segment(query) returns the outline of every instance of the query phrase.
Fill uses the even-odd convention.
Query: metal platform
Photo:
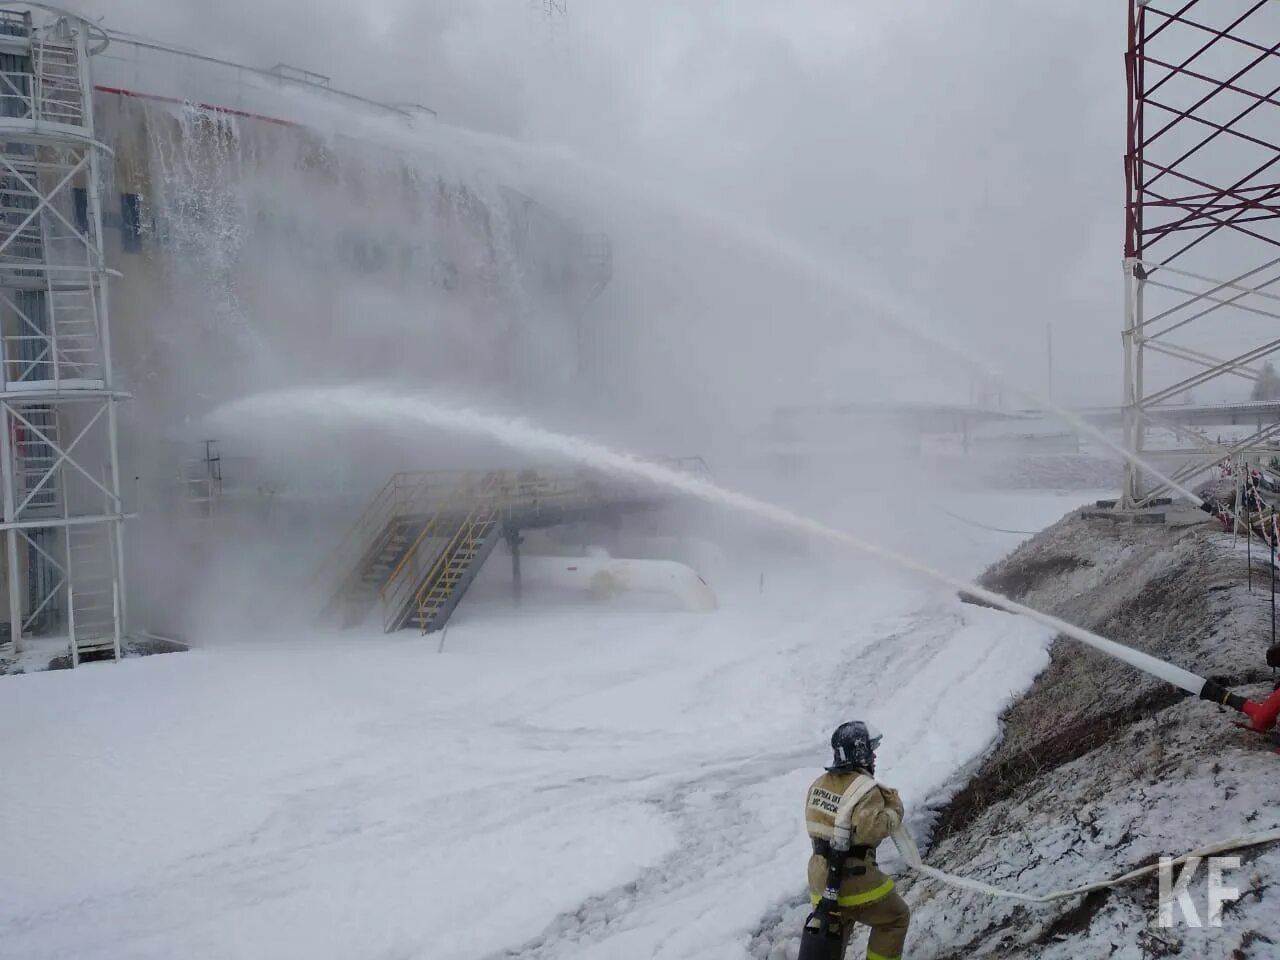
[[[315,581],[329,598],[322,615],[349,625],[364,621],[374,606],[381,607],[383,628],[389,632],[416,625],[423,633],[442,629],[497,542],[506,540],[517,556],[521,531],[582,522],[616,522],[626,513],[651,510],[663,502],[651,489],[582,472],[568,473],[528,469],[519,471],[433,472],[400,473],[393,476],[339,543],[317,573]]]

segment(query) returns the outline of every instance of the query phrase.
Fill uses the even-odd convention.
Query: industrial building
[[[159,602],[173,604],[177,581],[128,574],[145,561],[130,531],[179,542],[183,522],[214,516],[229,467],[218,438],[202,434],[198,419],[212,407],[243,392],[318,375],[489,378],[524,389],[574,374],[583,313],[610,280],[612,264],[608,239],[565,220],[482,169],[429,149],[435,117],[426,106],[381,104],[334,89],[326,77],[282,65],[260,70],[117,33],[50,6],[6,3],[0,10],[0,339],[3,348],[2,433],[5,614],[0,617],[0,654],[37,641],[65,647],[73,665],[83,657],[119,656],[129,634],[148,627]],[[311,478],[314,489],[333,491],[350,484],[354,459],[336,456]],[[346,492],[365,498],[385,480],[385,473]]]

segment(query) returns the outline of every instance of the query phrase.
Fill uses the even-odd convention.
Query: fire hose
[[[893,556],[906,567],[924,572],[1000,609],[1029,618],[1208,701],[1234,709],[1248,718],[1248,728],[1277,742],[1276,724],[1280,714],[1280,686],[1262,702],[1252,701],[1204,677],[973,584],[966,584],[910,559]],[[1144,867],[1116,877],[1075,888],[1037,895],[1007,891],[983,882],[947,873],[925,865],[908,833],[898,824],[892,835],[906,864],[920,873],[946,884],[993,896],[1040,904],[1122,884],[1160,869],[1160,864]],[[835,906],[843,861],[841,857],[833,857],[823,897],[808,918],[802,931],[799,960],[836,960],[843,951],[844,925]],[[1218,852],[1280,841],[1280,828],[1225,840],[1181,856],[1173,864]],[[1268,662],[1273,666],[1280,665],[1280,649],[1268,652]],[[842,801],[840,813],[849,818],[853,806]],[[842,824],[838,815],[837,828]]]
[[[1156,872],[1163,866],[1160,862],[1136,869],[1112,878],[1092,882],[1077,887],[1040,894],[1029,894],[1008,890],[977,880],[948,873],[925,864],[911,836],[902,826],[891,835],[904,863],[922,875],[957,888],[992,896],[1032,903],[1047,903],[1117,886]],[[1166,866],[1177,866],[1189,860],[1280,841],[1280,828],[1272,828],[1219,841],[1191,851],[1165,863]]]
[[[908,867],[921,875],[956,888],[989,896],[1029,903],[1044,904],[1118,886],[1199,858],[1280,841],[1280,828],[1273,828],[1232,837],[1200,847],[1171,860],[1163,860],[1119,875],[1070,888],[1035,894],[1012,891],[975,879],[946,872],[925,864],[910,834],[900,822],[890,834],[901,857]],[[798,960],[834,960],[843,953],[843,921],[839,914],[837,900],[850,838],[853,809],[877,784],[869,775],[856,779],[843,796],[837,812],[825,890],[817,906],[807,919],[802,934]]]
[[[1248,729],[1276,738],[1275,729],[1280,713],[1280,688],[1261,702],[1246,699],[1213,681],[1143,652],[1108,639],[1090,631],[1033,608],[1028,607],[992,591],[969,584],[911,562],[913,568],[922,569],[967,594],[1008,612],[1025,616],[1201,698],[1236,710],[1248,718]]]

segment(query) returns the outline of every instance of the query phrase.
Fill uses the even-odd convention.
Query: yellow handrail
[[[427,490],[434,475],[429,472],[398,472],[392,476],[379,493],[346,532],[313,576],[313,581],[320,579],[330,572],[335,563],[358,551],[362,556],[376,537],[403,509],[411,506],[420,493]],[[367,537],[357,549],[354,544],[361,539],[361,533],[373,530],[373,537]],[[400,490],[406,487],[410,490],[409,496],[401,503]]]
[[[394,570],[390,573],[380,589],[380,594],[385,601],[387,588],[396,580],[409,562],[415,558],[418,549],[422,543],[435,528],[447,512],[443,509],[434,513]]]
[[[425,595],[429,593],[435,582],[442,576],[451,556],[469,537],[476,515],[486,508],[480,506],[475,506],[459,526],[457,531],[446,546],[436,558],[419,588],[415,594],[415,601],[421,611]]]
[[[345,555],[348,542],[354,539],[356,534],[366,523],[384,499],[388,499],[392,497],[398,475],[393,475],[374,499],[359,516],[338,542],[337,546],[320,566],[313,577],[313,581],[322,578],[334,562]]]
[[[421,618],[425,610],[427,597],[443,576],[448,564],[463,544],[474,539],[474,531],[476,527],[492,521],[499,511],[495,507],[483,504],[474,507],[459,527],[458,531],[449,543],[436,559],[415,595],[415,602]],[[425,633],[426,624],[422,623],[422,627]]]
[[[434,561],[428,578],[420,584],[413,598],[421,609],[427,586],[442,573],[440,568],[477,524],[508,508],[564,508],[571,504],[590,504],[599,500],[635,495],[634,485],[611,481],[587,472],[555,473],[531,468],[478,471],[406,471],[395,473],[360,515],[313,576],[313,581],[334,576],[339,563],[356,564],[362,561],[398,516],[430,514],[430,519],[388,578],[378,588],[384,604],[392,584],[406,575],[426,539],[434,533],[439,534],[446,517],[469,511],[463,524],[442,553]],[[335,603],[355,574],[349,569],[343,579],[333,585]]]
[[[414,599],[421,613],[424,592],[429,590],[430,585],[444,572],[438,568],[447,565],[449,556],[454,552],[459,544],[459,539],[469,532],[477,514],[486,509],[486,504],[480,502],[473,505],[455,535],[437,557],[425,578],[415,594]],[[491,471],[484,474],[479,481],[479,490],[475,493],[480,497],[484,497],[500,478],[500,471]],[[474,481],[474,474],[464,474],[461,479],[465,482],[469,480]]]

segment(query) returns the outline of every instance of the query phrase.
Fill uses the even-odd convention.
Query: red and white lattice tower
[[[1248,434],[1218,444],[1177,423],[1175,399],[1218,378],[1232,378],[1234,394],[1249,396],[1266,358],[1280,348],[1280,87],[1280,4],[1273,0],[1130,0],[1127,75],[1126,223],[1125,228],[1124,425],[1126,447],[1180,483],[1188,483],[1224,457],[1255,455],[1269,449],[1280,428],[1273,411],[1260,408]],[[1126,469],[1122,505],[1136,505],[1163,491],[1131,464]]]

